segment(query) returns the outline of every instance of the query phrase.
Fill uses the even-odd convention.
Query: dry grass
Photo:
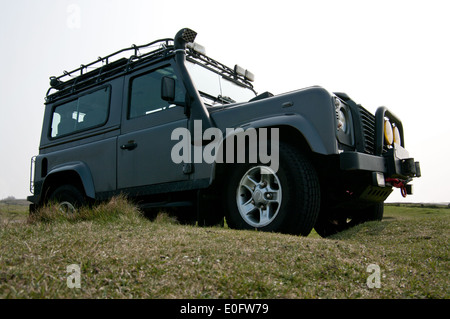
[[[153,221],[144,218],[137,209],[121,197],[71,219],[59,216],[55,217],[51,207],[40,217],[36,216],[27,223],[11,223],[0,226],[0,298],[445,298],[449,298],[449,272],[448,237],[449,209],[388,207],[385,221],[367,223],[328,239],[246,231],[237,231],[224,228],[204,228],[180,225],[169,215],[161,214]],[[81,289],[68,289],[66,266],[77,263],[81,268]],[[378,264],[381,269],[381,288],[368,289],[366,282],[370,274],[366,270],[369,264]]]

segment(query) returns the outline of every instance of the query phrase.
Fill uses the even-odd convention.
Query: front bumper
[[[398,145],[394,144],[392,148],[388,149],[384,154],[380,156],[367,154],[358,152],[344,152],[340,154],[340,166],[341,170],[350,171],[359,170],[383,173],[385,177],[402,179],[403,180],[409,180],[414,177],[421,177],[420,163],[411,158],[407,150]]]
[[[363,201],[370,202],[381,202],[385,201],[392,191],[393,186],[400,188],[402,196],[406,197],[406,195],[413,193],[412,185],[408,184],[414,177],[421,177],[420,167],[420,163],[409,157],[409,153],[402,147],[394,144],[393,148],[388,149],[383,155],[379,156],[356,152],[344,152],[340,154],[340,168],[342,171],[367,172],[371,175],[371,180],[360,192],[358,198]]]

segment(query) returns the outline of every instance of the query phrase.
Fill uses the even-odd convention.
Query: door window
[[[161,98],[161,79],[166,76],[174,78],[176,83],[176,101],[184,101],[185,92],[176,75],[172,67],[165,67],[140,76],[133,79],[131,85],[130,102],[129,106],[128,119],[131,119],[144,116],[165,110],[166,109],[174,107],[174,104],[171,105],[166,101]]]

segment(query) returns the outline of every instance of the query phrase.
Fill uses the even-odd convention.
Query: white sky
[[[24,199],[29,193],[30,158],[38,152],[43,113],[44,96],[49,86],[49,76],[62,74],[62,70],[70,70],[132,44],[143,44],[160,38],[173,37],[180,28],[188,27],[198,32],[197,42],[205,46],[208,55],[230,66],[237,63],[256,74],[255,86],[258,92],[269,91],[276,94],[318,84],[332,92],[345,92],[373,113],[381,105],[387,106],[403,120],[406,146],[412,156],[421,163],[423,177],[414,181],[415,195],[403,199],[397,189],[390,197],[388,201],[450,202],[448,181],[450,174],[449,156],[450,118],[449,92],[450,88],[450,1],[429,0],[425,1],[381,0],[372,1],[350,0],[262,1],[237,0],[215,1],[178,0],[160,1],[118,0],[21,0],[9,1],[1,0],[0,5],[0,199],[10,195]]]

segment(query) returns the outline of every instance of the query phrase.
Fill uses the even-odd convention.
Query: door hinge
[[[183,166],[183,173],[187,175],[193,173],[194,171],[194,165],[191,163],[184,163]]]

